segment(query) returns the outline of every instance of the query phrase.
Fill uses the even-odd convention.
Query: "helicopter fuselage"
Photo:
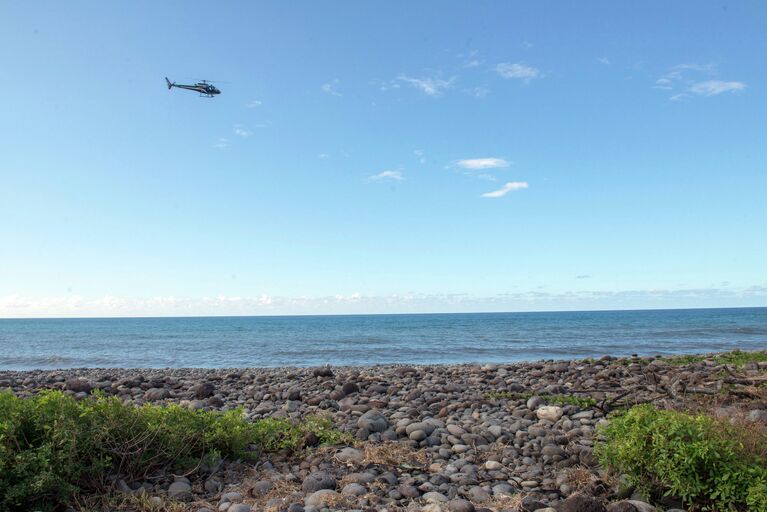
[[[214,86],[206,81],[199,82],[193,85],[179,84],[174,83],[176,82],[171,82],[166,78],[168,89],[170,89],[174,87],[198,92],[202,96],[212,97],[221,93],[219,89]]]

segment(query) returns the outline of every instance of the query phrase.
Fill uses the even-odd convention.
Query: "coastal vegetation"
[[[681,366],[697,363],[710,358],[716,365],[729,365],[734,366],[739,369],[744,368],[747,363],[752,363],[767,362],[767,351],[742,351],[737,349],[732,351],[718,354],[712,356],[703,354],[691,354],[666,357],[665,361],[672,365]]]
[[[255,460],[264,452],[300,449],[310,437],[313,444],[332,444],[345,439],[326,417],[310,417],[298,425],[285,419],[269,418],[251,422],[244,418],[241,410],[217,411],[192,410],[173,404],[163,406],[146,404],[139,407],[124,404],[117,398],[98,395],[80,400],[58,391],[45,391],[27,398],[20,398],[9,392],[0,392],[0,510],[12,510],[33,506],[36,510],[51,509],[55,504],[68,503],[81,493],[105,490],[116,478],[137,479],[168,471],[178,474],[189,474],[202,467],[214,465],[222,459]]]
[[[595,453],[603,465],[627,476],[630,483],[638,488],[642,493],[655,499],[668,495],[680,497],[691,510],[740,511],[767,510],[767,435],[761,427],[737,425],[715,419],[705,414],[691,414],[669,410],[660,410],[649,404],[642,404],[612,418],[608,426],[601,430],[605,440],[598,444]]]
[[[582,408],[587,408],[595,406],[597,402],[594,398],[588,397],[582,397],[574,395],[558,394],[559,395],[539,394],[528,392],[524,393],[520,392],[498,391],[488,393],[488,398],[495,399],[522,400],[528,400],[534,396],[538,397],[545,402],[554,405],[573,405]]]
[[[514,364],[230,369],[86,369],[0,373],[0,423],[0,510],[57,510],[141,512],[213,511],[244,512],[309,508],[438,510],[472,510],[471,505],[498,512],[525,501],[530,509],[550,505],[565,510],[632,510],[637,498],[645,501],[640,510],[767,510],[764,498],[767,414],[767,365],[757,353],[733,353],[700,355],[704,360],[679,367],[660,357],[630,358],[603,357],[596,361],[546,361]],[[426,485],[434,479],[441,487]]]

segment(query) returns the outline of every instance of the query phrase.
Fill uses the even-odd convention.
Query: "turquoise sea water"
[[[109,319],[0,319],[0,370],[87,367],[244,367],[267,366],[350,365],[389,363],[428,364],[577,358],[602,355],[663,354],[719,351],[733,349],[767,349],[767,308],[741,308],[733,309],[457,314],[320,316],[280,317],[115,318]]]

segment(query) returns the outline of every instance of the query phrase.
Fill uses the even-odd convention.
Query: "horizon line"
[[[554,313],[598,313],[621,312],[668,311],[695,311],[718,310],[755,309],[767,309],[767,305],[762,306],[740,306],[704,307],[688,308],[684,307],[670,308],[644,308],[565,310],[504,311],[482,311],[424,312],[388,313],[350,313],[312,314],[230,315],[146,316],[64,316],[58,317],[54,316],[48,317],[0,317],[0,321],[7,320],[90,320],[149,319],[182,319],[225,318],[293,318],[320,317],[350,317],[373,316],[415,316],[438,315],[477,315],[500,314],[531,314]]]

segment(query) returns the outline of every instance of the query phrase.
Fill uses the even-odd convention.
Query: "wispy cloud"
[[[369,177],[370,180],[377,181],[391,180],[392,181],[401,181],[405,179],[401,171],[387,170],[374,175]]]
[[[504,196],[510,192],[514,191],[528,188],[528,182],[508,182],[502,187],[500,189],[482,194],[482,197],[493,198],[498,198]]]
[[[464,159],[456,161],[456,165],[464,169],[477,170],[509,167],[510,163],[506,159],[491,157],[485,158]]]
[[[591,278],[591,275],[585,274],[581,274],[576,276],[576,279],[580,280],[584,279],[588,279]]]
[[[715,96],[727,92],[736,93],[744,90],[748,86],[744,82],[736,81],[725,81],[712,78],[705,80],[700,80],[706,76],[717,75],[717,67],[713,64],[706,64],[686,63],[673,66],[663,75],[655,81],[653,88],[673,92],[669,99],[676,101],[686,99],[693,95],[706,97]]]
[[[603,64],[606,65],[610,65],[611,63],[611,61],[606,57],[600,57],[602,58],[598,58],[598,61]]]
[[[419,163],[423,164],[426,163],[425,153],[424,151],[420,149],[416,149],[415,151],[414,149],[414,154],[417,158],[419,162]]]
[[[339,83],[339,79],[335,79],[331,82],[326,83],[321,86],[321,90],[326,93],[335,96],[343,96],[336,88]]]
[[[254,108],[258,107],[262,105],[262,102],[259,100],[252,100],[245,104],[245,106],[248,108]]]
[[[322,159],[326,159],[329,158],[330,155],[326,153],[320,153],[319,155],[318,153],[318,158]]]
[[[226,138],[219,138],[215,144],[213,146],[214,148],[219,149],[224,149],[228,148],[230,140]]]
[[[236,135],[240,137],[245,138],[249,137],[254,134],[253,133],[253,132],[238,124],[233,127],[233,130]]]
[[[485,98],[491,91],[486,87],[480,86],[469,89],[466,89],[465,92],[470,95],[476,98]]]
[[[428,77],[422,78],[411,77],[406,75],[400,75],[397,80],[419,90],[428,95],[433,97],[440,96],[445,91],[453,87],[453,85],[457,79],[456,77],[452,77],[446,80],[445,79]]]
[[[732,92],[741,91],[746,88],[746,84],[742,82],[732,81],[727,82],[718,80],[709,80],[693,84],[689,89],[690,92],[702,96],[712,96],[727,92]]]
[[[526,83],[541,76],[540,70],[534,67],[521,63],[499,63],[495,69],[500,76],[507,79],[516,79],[524,81]]]

